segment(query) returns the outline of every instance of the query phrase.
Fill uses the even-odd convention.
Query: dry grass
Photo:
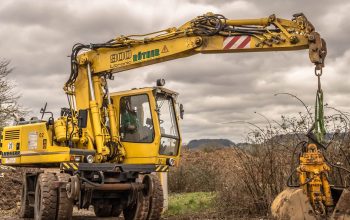
[[[232,162],[235,157],[235,152],[232,151],[232,149],[222,149],[220,150],[209,150],[201,151],[203,150],[193,151],[183,151],[180,166],[172,170],[169,174],[169,187],[171,192],[179,193],[184,192],[209,192],[216,191],[216,189],[221,187],[220,181],[220,175],[217,173],[222,173],[229,169],[233,166],[238,166]]]

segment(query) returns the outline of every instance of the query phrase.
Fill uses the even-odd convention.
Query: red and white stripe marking
[[[241,49],[250,48],[251,36],[235,36],[231,37],[226,37],[224,40],[223,44],[223,48],[224,50],[233,49]]]

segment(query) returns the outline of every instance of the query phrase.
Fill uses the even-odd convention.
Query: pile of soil
[[[22,185],[23,174],[25,170],[23,169],[25,168],[14,168],[0,165],[0,210],[10,210],[18,207],[18,205],[20,201],[20,196]]]

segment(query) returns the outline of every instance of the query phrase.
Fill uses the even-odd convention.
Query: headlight
[[[175,164],[175,159],[173,158],[168,158],[167,160],[167,164],[170,166],[174,166]]]
[[[80,156],[76,156],[74,159],[75,162],[81,162],[81,158],[82,159]]]
[[[93,155],[90,155],[86,156],[86,161],[89,163],[93,163],[94,161],[94,156]]]

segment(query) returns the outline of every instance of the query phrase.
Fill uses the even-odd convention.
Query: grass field
[[[190,214],[204,213],[208,213],[214,210],[213,206],[214,206],[213,202],[214,204],[215,193],[207,192],[193,192],[195,193],[191,193],[171,194],[169,197],[169,204],[168,209],[165,213],[165,216],[178,216]]]

